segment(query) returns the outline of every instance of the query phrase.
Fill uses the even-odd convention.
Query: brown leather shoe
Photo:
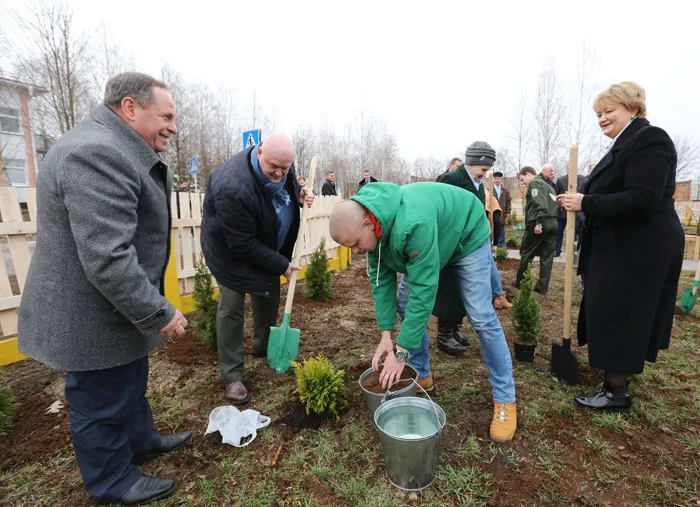
[[[235,381],[225,385],[225,397],[231,404],[237,405],[244,404],[248,402],[250,397],[248,392],[243,382],[239,381]]]
[[[503,295],[499,295],[501,296],[496,296],[493,301],[493,305],[495,309],[508,309],[512,308],[513,305],[507,301],[506,297]]]

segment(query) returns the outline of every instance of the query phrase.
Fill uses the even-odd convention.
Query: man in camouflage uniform
[[[546,294],[550,279],[555,250],[556,237],[558,228],[558,205],[552,197],[556,195],[553,188],[542,174],[536,175],[536,171],[531,167],[525,166],[520,171],[518,176],[520,183],[527,186],[525,213],[525,231],[520,252],[521,258],[515,283],[518,288],[528,266],[536,256],[540,256],[540,276],[534,287],[535,292]]]

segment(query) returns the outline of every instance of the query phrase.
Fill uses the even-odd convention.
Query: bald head
[[[334,241],[344,246],[351,248],[354,253],[359,254],[375,250],[377,242],[377,237],[374,230],[374,227],[366,209],[360,204],[352,200],[348,200],[338,203],[333,209],[330,218],[329,226],[330,234]]]
[[[293,142],[291,138],[283,134],[272,134],[266,139],[262,145],[257,148],[261,170],[267,179],[274,183],[279,183],[285,178],[295,158],[295,151]]]

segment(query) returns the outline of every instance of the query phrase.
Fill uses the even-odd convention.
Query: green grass
[[[495,495],[492,489],[492,479],[490,474],[484,473],[477,467],[454,468],[449,465],[438,472],[438,479],[440,483],[437,488],[442,492],[442,498],[456,502],[459,505],[470,506],[485,505],[487,499],[491,498]]]
[[[350,403],[341,410],[341,420],[326,422],[318,429],[296,430],[281,423],[289,401],[295,400],[293,375],[271,375],[265,359],[246,360],[246,374],[253,387],[253,400],[249,407],[273,418],[271,426],[258,431],[258,438],[245,449],[216,443],[212,436],[201,436],[211,409],[224,403],[219,394],[221,383],[213,354],[210,366],[202,366],[182,383],[183,366],[159,363],[148,395],[158,427],[168,432],[185,429],[196,432],[192,442],[174,457],[162,457],[142,467],[147,474],[178,478],[178,490],[171,498],[152,504],[156,507],[240,505],[313,506],[359,505],[372,507],[415,506],[598,506],[624,495],[618,507],[639,506],[694,505],[699,497],[700,407],[700,329],[695,318],[678,316],[670,349],[661,353],[658,360],[632,379],[633,410],[628,414],[593,413],[575,407],[572,398],[590,389],[591,385],[572,387],[557,381],[549,371],[548,328],[544,330],[534,364],[514,364],[518,406],[518,430],[514,440],[505,444],[493,444],[488,435],[492,406],[492,392],[477,339],[471,330],[467,332],[474,344],[463,358],[449,357],[435,349],[435,320],[430,321],[431,354],[436,384],[434,399],[448,415],[434,485],[411,496],[389,485],[378,436],[356,385],[357,378],[347,377],[345,393]],[[24,507],[64,505],[83,507],[89,503],[69,444],[52,456],[35,463],[20,464],[0,473],[0,504]],[[329,339],[316,339],[306,353],[326,352],[338,367],[354,373],[367,367],[376,346],[375,330],[358,329],[357,334],[333,327],[343,306],[353,297],[338,293],[339,304],[314,307],[314,318],[303,332],[322,326]],[[560,266],[555,265],[548,304],[558,301],[562,288]],[[352,277],[353,291],[370,291],[368,284],[358,282]],[[559,311],[547,315],[548,326],[558,325]],[[581,355],[581,369],[591,380],[587,358]],[[278,464],[270,464],[279,445],[284,445]],[[371,307],[368,303],[363,321],[371,324]],[[504,272],[504,285],[512,282],[512,273]],[[344,334],[339,353],[337,335]],[[164,360],[156,354],[153,363]]]
[[[597,413],[592,415],[590,419],[591,423],[598,428],[605,429],[618,433],[624,433],[633,426],[632,425],[626,415],[619,413]]]

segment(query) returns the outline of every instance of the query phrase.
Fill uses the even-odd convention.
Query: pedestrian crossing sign
[[[242,133],[242,139],[243,149],[246,149],[250,147],[258,144],[261,140],[261,130],[259,129],[254,130],[246,131]]]

